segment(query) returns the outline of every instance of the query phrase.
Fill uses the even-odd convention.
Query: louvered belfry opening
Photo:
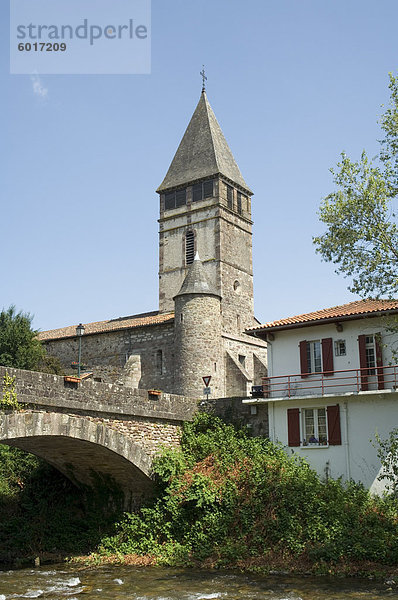
[[[186,233],[185,242],[185,254],[186,264],[189,265],[193,263],[194,259],[194,234],[191,230]]]

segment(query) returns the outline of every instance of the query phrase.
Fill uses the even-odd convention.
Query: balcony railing
[[[364,391],[394,389],[398,389],[398,365],[388,366],[370,368],[342,370],[337,371],[300,374],[292,374],[262,378],[262,394],[255,394],[267,398],[289,398],[299,396],[322,396],[328,394],[336,394],[357,393]]]

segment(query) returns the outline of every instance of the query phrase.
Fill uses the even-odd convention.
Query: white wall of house
[[[358,339],[360,335],[370,336],[381,333],[381,357],[383,366],[395,364],[394,351],[397,347],[398,335],[387,330],[390,322],[387,317],[368,317],[338,322],[338,332],[336,323],[313,325],[285,330],[272,330],[273,337],[268,344],[268,357],[269,379],[264,382],[265,399],[250,400],[250,403],[263,402],[268,405],[270,439],[282,443],[289,454],[294,453],[306,459],[321,477],[342,478],[361,482],[375,493],[381,493],[387,483],[378,481],[381,466],[377,455],[376,432],[385,439],[393,428],[398,426],[398,370],[390,366],[382,370],[382,385],[378,379],[376,370],[372,373],[365,370],[351,373],[337,373],[345,370],[360,369],[360,356]],[[301,377],[300,343],[332,338],[333,360],[333,375],[325,376],[317,372]],[[322,409],[339,405],[339,431],[341,443],[327,430],[327,438],[310,443],[304,427],[305,409]],[[296,435],[295,446],[289,445],[288,424],[288,409],[297,409],[290,412],[290,417],[294,418],[295,436],[290,432],[290,442]],[[339,340],[345,340],[345,355],[336,355],[335,343]],[[297,425],[299,421],[301,442],[297,443]],[[363,388],[361,376],[365,375],[367,384]],[[330,418],[337,409],[332,408],[329,412]]]
[[[295,396],[343,393],[345,391],[359,391],[363,389],[359,373],[337,373],[340,371],[360,369],[359,345],[358,341],[359,335],[371,336],[380,333],[380,345],[383,365],[393,365],[397,361],[394,355],[393,348],[397,349],[398,341],[398,335],[388,330],[388,322],[386,318],[376,317],[341,322],[339,327],[343,329],[338,332],[335,324],[316,325],[272,332],[274,339],[268,343],[269,393],[269,397],[275,398],[287,395]],[[333,374],[322,378],[318,373],[312,373],[304,379],[301,375],[300,352],[300,342],[304,341],[321,343],[326,338],[331,338],[332,342],[333,364]],[[398,370],[390,366],[383,371],[384,381],[381,387],[390,388],[398,384]],[[368,379],[369,389],[376,389],[380,387],[375,371]],[[338,355],[335,347],[338,340],[345,343],[345,355]],[[328,370],[323,364],[321,370]]]
[[[338,396],[301,399],[298,401],[293,399],[273,401],[268,401],[270,437],[272,441],[281,442],[286,448],[287,452],[305,458],[321,477],[325,478],[327,474],[335,479],[341,476],[346,480],[360,481],[374,493],[380,493],[384,488],[386,484],[377,480],[381,466],[377,456],[377,451],[374,445],[376,431],[382,439],[387,437],[391,429],[398,424],[398,393],[387,390],[383,392],[363,392],[345,397]],[[288,447],[288,436],[287,411],[290,408],[300,408],[301,434],[301,440],[304,440],[303,419],[303,409],[323,407],[339,404],[340,408],[341,445],[329,446],[304,446]]]
[[[270,376],[300,373],[300,367],[299,344],[301,340],[319,340],[331,337],[334,342],[338,340],[346,340],[346,356],[334,356],[334,370],[353,369],[359,369],[358,334],[370,335],[381,332],[382,336],[383,364],[388,364],[393,362],[392,346],[397,346],[398,336],[387,331],[388,321],[387,317],[374,317],[372,318],[365,318],[349,321],[340,321],[344,331],[337,331],[335,324],[317,325],[279,331],[273,331],[275,339],[268,343],[268,367]]]

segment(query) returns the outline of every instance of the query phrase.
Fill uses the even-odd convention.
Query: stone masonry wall
[[[266,343],[243,334],[237,334],[233,335],[223,333],[223,343],[226,356],[226,373],[225,396],[246,396],[250,393],[252,385],[261,385],[261,377],[266,376],[267,370],[267,354]],[[230,354],[235,359],[235,363],[230,357]],[[240,365],[240,370],[236,363]]]
[[[160,389],[166,391],[173,391],[174,365],[174,332],[173,323],[163,325],[149,326],[91,335],[84,335],[82,339],[82,363],[88,370],[93,372],[94,378],[99,379],[104,382],[114,383],[120,380],[129,357],[133,355],[139,356],[141,368],[141,374],[138,381],[138,387],[142,389]],[[76,362],[78,358],[78,339],[75,337],[50,341],[45,344],[48,354],[59,358],[67,373],[77,372],[71,368],[72,362]],[[162,354],[161,365],[158,356],[159,350]],[[130,384],[127,379],[126,384]]]
[[[199,410],[212,413],[219,417],[227,423],[242,427],[246,427],[254,436],[265,437],[269,437],[269,433],[268,410],[266,405],[260,405],[253,408],[246,404],[242,404],[243,396],[238,397],[222,398],[204,400],[200,402]]]
[[[199,398],[203,396],[203,376],[212,376],[211,384],[212,394],[216,397],[224,395],[224,363],[221,345],[221,333],[220,300],[218,296],[185,294],[176,297],[176,315],[175,319],[176,329],[176,391],[181,394]]]
[[[162,194],[160,200],[159,241],[159,309],[161,313],[172,311],[174,307],[173,297],[178,293],[187,272],[187,266],[185,260],[185,235],[188,229],[194,231],[194,246],[204,264],[207,277],[211,283],[219,289],[219,283],[216,279],[216,266],[214,261],[218,260],[215,232],[218,227],[218,180],[217,177],[214,181],[214,194],[212,198],[208,198],[198,201],[192,202],[192,186],[188,185],[186,189],[187,193],[186,206],[164,211],[164,195]]]
[[[170,394],[163,394],[157,399],[150,398],[147,391],[128,388],[115,384],[103,383],[96,382],[91,379],[83,380],[79,387],[70,387],[70,383],[64,381],[64,377],[36,372],[0,367],[0,383],[6,372],[15,377],[16,389],[18,400],[22,403],[34,406],[43,406],[69,412],[80,411],[80,414],[101,413],[110,419],[115,418],[140,417],[162,421],[180,422],[190,420],[197,409],[197,404],[196,400]]]
[[[252,247],[251,223],[244,220],[237,215],[231,215],[224,209],[221,214],[220,223],[220,250],[221,262],[220,267],[223,320],[223,331],[231,333],[240,333],[245,329],[255,325],[253,299]]]

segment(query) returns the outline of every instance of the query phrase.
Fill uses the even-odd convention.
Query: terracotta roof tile
[[[103,321],[84,324],[85,330],[85,335],[103,333],[138,327],[148,326],[152,326],[165,323],[172,323],[174,319],[174,313],[160,314],[156,311],[154,312],[146,313]],[[62,328],[40,332],[38,335],[39,340],[44,341],[54,340],[63,338],[76,337],[76,324]]]
[[[291,317],[270,322],[248,329],[247,332],[257,332],[274,329],[294,328],[297,324],[298,327],[309,324],[342,318],[346,319],[351,317],[356,318],[367,315],[371,315],[374,313],[398,312],[398,300],[372,299],[365,299],[356,301],[342,305],[316,311]]]

